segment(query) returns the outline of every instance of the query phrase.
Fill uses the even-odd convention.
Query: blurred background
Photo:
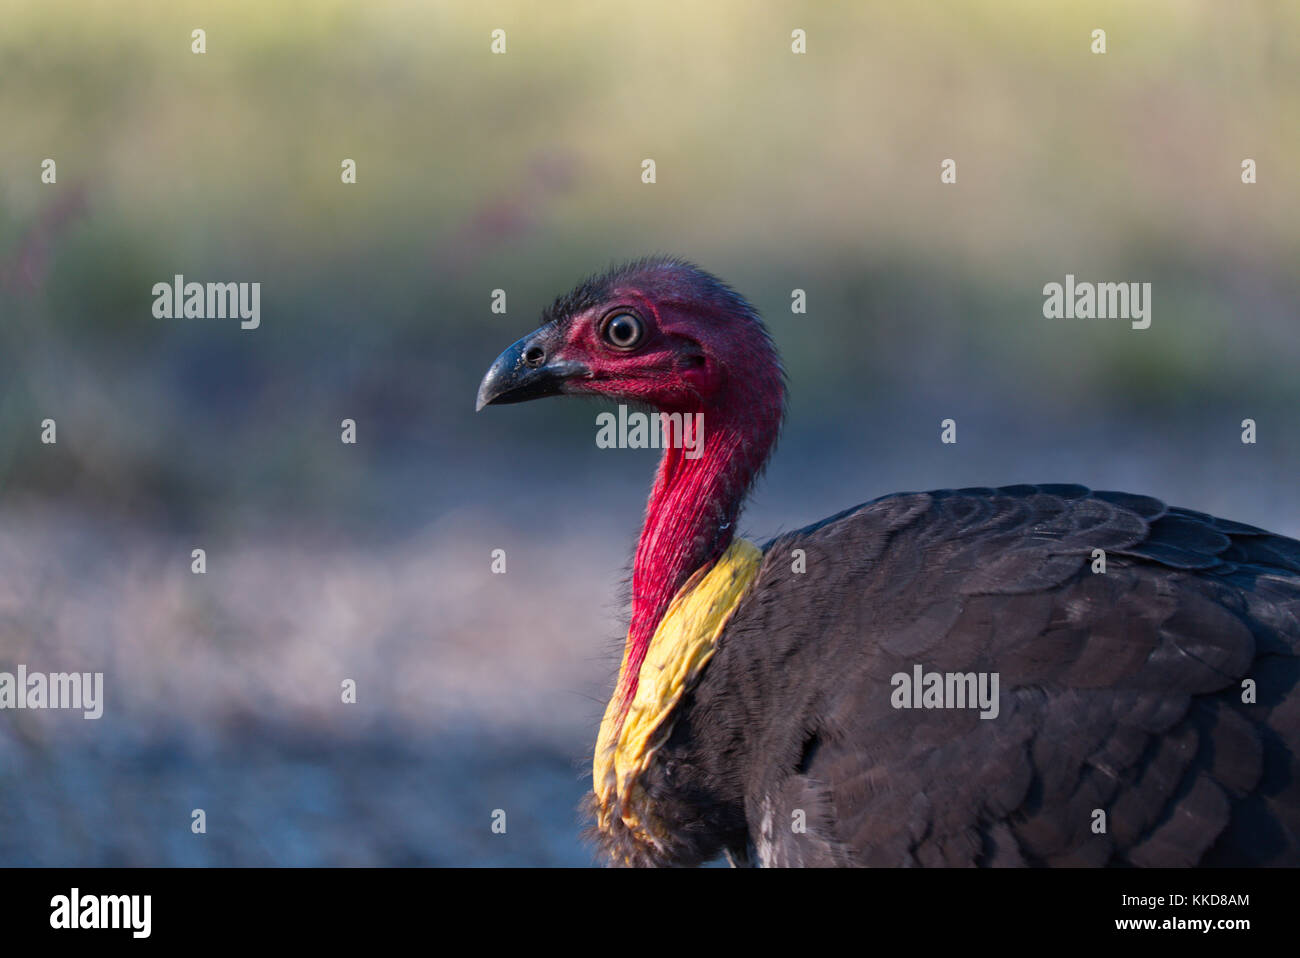
[[[757,541],[891,491],[1063,480],[1138,493],[1300,535],[1300,186],[1300,5],[1276,2],[648,3],[188,2],[7,0],[0,54],[0,670],[105,672],[105,713],[0,712],[0,865],[588,865],[578,812],[593,739],[621,646],[623,584],[656,454],[595,448],[595,403],[551,401],[473,413],[478,379],[556,294],[609,263],[660,251],[688,257],[730,281],[763,311],[787,362],[792,396],[784,439],[742,522]],[[1043,285],[1078,279],[1152,283],[1152,323],[1043,319]],[[261,324],[154,318],[152,285],[186,280],[261,282]],[[957,419],[958,444],[939,443],[940,419]],[[190,574],[191,549],[207,550],[207,574]],[[791,314],[791,289],[807,290],[807,314]],[[356,419],[357,445],[339,442],[343,418]],[[1244,417],[1258,422],[1258,444],[1239,441]],[[491,30],[506,30],[507,54],[490,54]],[[957,184],[939,183],[944,158],[957,160]],[[357,161],[356,185],[339,182],[343,158]],[[57,420],[57,445],[39,441],[44,418]],[[790,53],[793,29],[807,31],[807,55]],[[507,574],[491,574],[491,550],[506,550]],[[340,703],[342,680],[357,681],[357,704]],[[1090,53],[1094,28],[1106,29],[1108,53]],[[641,183],[642,159],[657,161],[657,184]],[[44,158],[57,160],[57,184],[40,182]],[[507,314],[490,312],[494,288],[507,290]],[[1240,182],[1246,157],[1258,162],[1258,184]],[[190,832],[194,808],[206,810],[207,834]],[[193,29],[205,29],[207,53],[191,53]],[[491,832],[493,810],[507,812],[506,834]]]

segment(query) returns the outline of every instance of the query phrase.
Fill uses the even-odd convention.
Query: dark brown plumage
[[[718,653],[678,713],[672,735],[643,784],[679,842],[666,855],[638,857],[645,864],[697,863],[721,854],[766,865],[1154,865],[1300,863],[1300,768],[1295,755],[1300,716],[1300,542],[1140,497],[1063,485],[892,495],[768,543],[759,579],[724,631]],[[937,671],[1000,673],[1001,714],[988,722],[972,710],[899,710],[892,707],[890,677],[920,662]],[[1258,683],[1257,704],[1242,704],[1242,679]],[[807,574],[792,572],[793,549],[806,550]],[[1091,572],[1096,548],[1107,550],[1106,573]],[[1106,833],[1092,832],[1095,808],[1106,811]],[[792,817],[804,810],[807,832],[793,831]]]

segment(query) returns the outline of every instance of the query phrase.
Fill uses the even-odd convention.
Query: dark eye
[[[605,320],[602,332],[603,338],[610,344],[619,349],[630,349],[636,346],[642,336],[642,325],[640,320],[635,316],[629,313],[616,313]]]

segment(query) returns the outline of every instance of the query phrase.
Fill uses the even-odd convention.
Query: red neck
[[[660,463],[650,497],[633,567],[632,613],[619,688],[615,691],[625,712],[636,690],[639,672],[655,631],[675,594],[695,571],[717,560],[731,543],[742,501],[769,456],[779,430],[783,395],[778,372],[764,399],[740,404],[743,414],[726,409],[703,414],[703,449],[698,458],[688,458],[678,444],[668,444]]]

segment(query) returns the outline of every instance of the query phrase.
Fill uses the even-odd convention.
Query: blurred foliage
[[[537,412],[484,428],[471,414],[475,383],[497,351],[531,326],[540,308],[577,278],[614,260],[664,250],[693,258],[743,290],[767,314],[789,365],[798,427],[832,432],[865,409],[958,398],[1006,422],[1131,412],[1192,423],[1208,405],[1297,410],[1300,126],[1300,5],[1261,0],[1225,6],[1212,0],[1073,4],[1010,2],[759,4],[745,2],[624,4],[350,2],[10,0],[0,51],[0,485],[10,493],[104,498],[124,508],[205,510],[215,494],[276,509],[330,508],[371,495],[373,472],[438,473],[463,450],[537,433]],[[1044,321],[1041,288],[1070,272],[1082,279],[1154,283],[1153,328],[1133,333],[1124,322]],[[262,329],[244,333],[235,323],[153,319],[151,286],[178,273],[195,280],[262,282]],[[337,423],[355,417],[372,455],[363,462],[338,452]],[[58,449],[37,443],[39,420],[59,420]],[[940,186],[939,161],[958,159],[958,185]],[[789,314],[791,288],[808,289],[809,314]],[[494,287],[508,289],[508,316],[488,312]],[[1240,160],[1258,160],[1260,183],[1240,184]],[[808,55],[789,53],[792,28],[808,30]],[[58,185],[39,183],[42,158],[58,160]],[[1109,53],[1089,53],[1092,28],[1107,29]],[[507,30],[508,54],[489,54],[491,29]],[[641,158],[657,159],[658,184],[640,183]],[[357,185],[339,183],[342,158],[358,161]],[[556,404],[545,417],[586,418],[590,413]],[[193,28],[207,30],[207,53],[190,53]]]

